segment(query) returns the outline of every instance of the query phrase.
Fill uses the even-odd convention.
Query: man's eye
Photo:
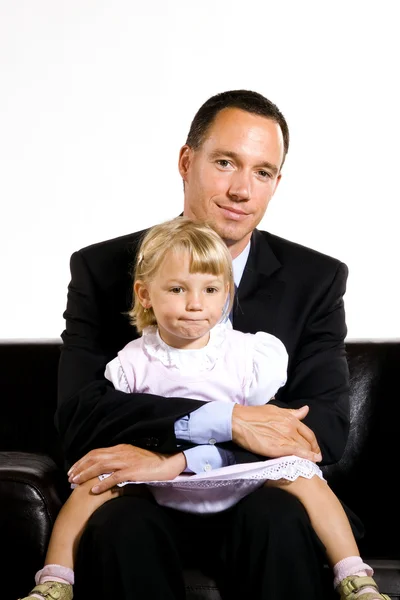
[[[219,159],[218,161],[217,159],[217,164],[224,168],[228,167],[230,163],[229,162],[228,160],[224,159]]]
[[[258,172],[261,177],[264,178],[270,178],[271,176],[271,174],[269,172],[262,170]]]
[[[183,292],[183,288],[181,287],[172,287],[170,291],[175,294],[178,294]]]

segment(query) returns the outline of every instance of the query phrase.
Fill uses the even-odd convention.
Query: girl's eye
[[[213,287],[210,287],[206,288],[207,295],[208,294],[212,294],[218,292],[218,289]]]
[[[181,287],[174,287],[173,289],[172,287],[170,291],[175,294],[178,294],[183,292],[183,288]]]

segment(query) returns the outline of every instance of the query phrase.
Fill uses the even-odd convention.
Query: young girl
[[[142,337],[131,342],[107,365],[105,374],[117,389],[127,392],[153,393],[165,396],[174,396],[257,405],[266,404],[286,381],[287,354],[282,342],[268,333],[245,334],[233,330],[227,318],[232,305],[234,289],[230,252],[221,238],[207,225],[195,223],[184,216],[151,228],[144,238],[137,257],[134,286],[135,303],[130,313],[131,320]],[[170,482],[147,482],[157,502],[163,505],[190,512],[216,512],[227,508],[260,485],[273,485],[283,487],[298,498],[307,510],[313,527],[325,547],[329,564],[333,567],[335,587],[343,600],[390,600],[388,596],[379,594],[371,568],[362,561],[345,512],[314,463],[295,457],[285,457],[270,461],[225,467],[202,475],[183,475]],[[72,600],[74,553],[87,520],[98,507],[119,494],[127,482],[99,495],[91,493],[94,479],[76,487],[60,512],[54,527],[43,569],[36,574],[36,586],[25,600],[47,599]]]

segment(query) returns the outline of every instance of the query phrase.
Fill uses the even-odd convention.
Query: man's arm
[[[298,408],[305,405],[309,405],[309,411],[303,422],[315,433],[322,455],[322,464],[331,464],[340,460],[346,445],[349,429],[349,372],[345,349],[345,340],[347,333],[343,298],[346,288],[348,270],[346,264],[340,263],[331,279],[325,283],[312,306],[295,353],[289,363],[288,379],[286,385],[280,389],[272,403],[280,407]]]
[[[201,456],[200,449],[222,443],[224,445],[218,448],[219,452],[226,450],[224,442],[234,440],[234,444],[228,444],[230,450],[222,455],[227,458],[225,464],[249,462],[295,454],[309,460],[317,462],[321,460],[320,450],[313,432],[306,426],[302,422],[308,411],[307,406],[296,410],[288,410],[269,404],[250,407],[218,401],[208,403],[175,423],[175,434],[179,441],[203,444],[195,449],[200,451],[197,456]],[[220,460],[217,455],[216,461]]]

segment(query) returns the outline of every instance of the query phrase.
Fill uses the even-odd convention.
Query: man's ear
[[[186,144],[181,148],[179,155],[178,166],[179,172],[183,180],[186,181],[187,175],[192,161],[193,153],[193,149]]]
[[[146,284],[142,280],[137,280],[134,284],[134,291],[136,296],[141,304],[143,308],[147,309],[151,307],[150,293]]]
[[[274,191],[274,195],[276,191],[280,182],[282,177],[282,173],[278,173],[280,174],[277,177]]]

